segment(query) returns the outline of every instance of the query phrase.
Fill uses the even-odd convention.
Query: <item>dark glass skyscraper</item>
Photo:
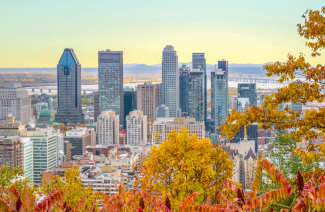
[[[257,98],[256,87],[256,83],[239,83],[238,86],[238,98],[249,98],[249,101],[250,105],[248,106],[257,106]]]
[[[180,96],[179,94],[180,100],[180,105],[182,116],[188,116],[189,112],[189,82],[190,70],[184,63],[179,70],[179,88]]]
[[[204,115],[204,120],[201,120],[206,122],[207,114],[207,81],[206,66],[206,62],[204,53],[193,53],[192,56],[192,70],[197,69],[199,69],[202,73],[203,71],[203,77],[204,83],[203,81],[204,86],[203,93],[203,104],[205,105],[203,109]]]
[[[99,109],[99,115],[103,111],[109,110],[114,111],[116,115],[119,115],[120,125],[124,125],[124,105],[123,82],[123,51],[112,51],[108,49],[105,51],[98,51],[98,75]]]
[[[206,108],[204,96],[204,72],[203,72],[198,69],[195,69],[190,72],[189,87],[189,117],[192,118],[196,118],[196,121],[205,121],[205,114]]]
[[[84,124],[84,114],[82,113],[81,98],[81,65],[78,60],[77,57],[72,49],[66,48],[63,53],[59,62],[57,66],[57,80],[58,102],[58,106],[57,113],[55,116],[55,121],[62,123],[76,123]]]
[[[136,91],[132,88],[124,88],[124,121],[126,120],[126,116],[129,115],[130,112],[137,109],[137,91]]]

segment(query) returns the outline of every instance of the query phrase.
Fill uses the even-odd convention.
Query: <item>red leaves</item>
[[[190,204],[194,204],[194,203],[196,196],[200,195],[199,193],[195,192],[193,193],[188,197],[187,198],[183,203],[180,208],[182,212],[183,210],[184,212],[185,207],[187,207],[189,203]]]
[[[49,196],[35,206],[33,210],[37,212],[42,212],[50,208],[54,205],[59,204],[62,200],[63,202],[64,195],[66,191],[62,190],[49,195]]]

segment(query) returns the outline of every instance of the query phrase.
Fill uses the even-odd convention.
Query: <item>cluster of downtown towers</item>
[[[191,118],[196,118],[196,121],[203,121],[207,124],[207,85],[206,62],[204,53],[192,53],[192,72],[184,64],[180,69],[178,66],[178,56],[173,46],[167,45],[164,49],[162,55],[162,72],[161,95],[161,103],[169,107],[169,117],[178,117],[187,116]],[[58,108],[55,118],[55,122],[66,123],[84,123],[84,116],[82,112],[81,101],[81,66],[73,49],[67,48],[64,51],[57,66]],[[123,86],[123,51],[112,51],[108,49],[107,50],[98,52],[98,84],[99,114],[103,111],[112,110],[120,117],[120,124],[124,126],[124,109]],[[228,112],[228,61],[223,60],[218,62],[218,67],[215,71],[211,72],[211,122],[209,119],[209,131],[216,132],[219,126],[224,123]]]

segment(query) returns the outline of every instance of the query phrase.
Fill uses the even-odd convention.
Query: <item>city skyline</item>
[[[278,1],[273,2],[251,1],[234,1],[230,2],[204,1],[200,3],[184,1],[156,1],[149,4],[129,1],[117,2],[96,1],[90,4],[86,1],[79,1],[77,5],[72,1],[64,1],[64,7],[58,7],[59,2],[42,2],[30,1],[17,3],[8,1],[3,3],[0,9],[1,27],[2,31],[0,37],[2,41],[0,51],[0,67],[54,67],[58,60],[58,56],[64,48],[73,48],[84,67],[97,67],[97,51],[106,48],[119,49],[123,51],[126,64],[136,63],[149,65],[161,63],[161,49],[167,45],[172,45],[177,49],[180,61],[191,61],[191,53],[196,52],[205,52],[207,64],[225,58],[233,63],[248,63],[259,64],[274,61],[285,61],[288,53],[298,56],[300,52],[304,53],[312,64],[321,63],[322,57],[312,58],[303,38],[298,35],[296,25],[303,22],[301,15],[308,9],[319,9],[322,5],[321,1]],[[110,12],[106,12],[108,7]]]

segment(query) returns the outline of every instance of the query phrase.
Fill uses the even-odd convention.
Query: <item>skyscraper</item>
[[[127,139],[127,144],[131,146],[139,146],[140,143],[146,143],[147,141],[147,117],[143,112],[139,110],[135,110],[130,112],[126,119],[127,133],[126,131]]]
[[[203,104],[205,105],[203,109],[204,109],[204,120],[201,120],[206,122],[207,114],[207,81],[206,66],[206,62],[204,53],[193,53],[192,56],[192,70],[197,69],[198,69],[202,72],[203,72],[204,87],[203,92]]]
[[[97,122],[97,119],[99,115],[99,95],[98,91],[94,92],[93,91],[94,99],[94,122]]]
[[[55,121],[62,123],[76,123],[84,124],[84,114],[82,113],[81,98],[81,65],[74,52],[73,49],[66,48],[63,53],[57,66],[57,80],[58,102],[58,106],[57,113],[55,116]]]
[[[204,77],[205,79],[204,73],[198,69],[194,69],[190,72],[189,83],[189,116],[190,118],[194,118],[198,121],[205,121],[205,114],[206,108],[204,94],[204,86],[205,88],[204,81]]]
[[[143,84],[137,85],[137,109],[144,112],[142,113],[147,116],[147,120],[150,121],[154,121],[156,118],[156,108],[161,105],[160,88],[160,84],[153,84],[150,82],[146,82]]]
[[[178,57],[175,50],[173,46],[169,45],[167,45],[164,49],[163,53],[162,54],[162,85],[163,89],[162,96],[162,104],[163,104],[169,107],[170,111],[170,117],[179,117],[180,115],[179,100],[179,80],[178,61]]]
[[[238,86],[238,97],[241,98],[249,98],[249,106],[257,106],[257,98],[256,87],[256,83],[239,83]]]
[[[116,115],[114,111],[102,111],[100,115],[98,116],[96,129],[97,133],[98,140],[98,144],[101,145],[107,146],[108,145],[118,145],[119,143],[119,120],[120,120],[118,115]]]
[[[179,102],[182,115],[187,116],[188,116],[189,110],[189,82],[190,70],[184,63],[179,70],[179,89],[180,95],[179,93],[180,103]]]
[[[132,111],[137,109],[137,91],[136,91],[132,88],[124,88],[124,123],[127,115]]]
[[[99,115],[104,111],[111,110],[115,112],[115,114],[119,116],[120,120],[120,124],[124,126],[124,106],[123,83],[123,51],[112,51],[108,49],[105,51],[98,51],[98,83],[99,91],[98,89],[99,95]]]
[[[226,72],[221,69],[216,69],[215,71],[211,72],[211,123],[211,127],[212,131],[216,133],[219,132],[218,127],[224,123],[225,123],[225,118],[227,117],[228,113],[227,104],[228,106],[228,97],[227,80],[227,76]]]

